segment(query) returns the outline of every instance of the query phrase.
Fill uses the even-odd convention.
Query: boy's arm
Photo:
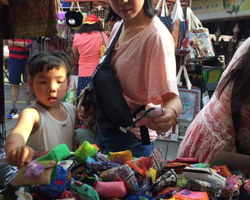
[[[5,149],[7,157],[7,163],[8,162],[11,156],[10,153],[11,151],[16,149],[25,145],[28,139],[35,124],[36,123],[39,121],[39,114],[35,109],[31,108],[27,108],[21,112],[19,116],[18,121],[16,125],[10,134],[7,138],[5,146]]]

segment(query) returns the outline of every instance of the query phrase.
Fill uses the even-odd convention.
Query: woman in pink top
[[[138,127],[130,129],[127,133],[117,130],[113,132],[102,129],[98,126],[98,131],[96,139],[96,144],[106,153],[128,150],[132,151],[133,156],[137,157],[150,155],[154,148],[154,141],[157,136],[156,132],[164,132],[170,129],[172,125],[176,124],[176,118],[181,114],[182,106],[178,92],[176,78],[176,68],[174,42],[171,35],[168,30],[156,15],[157,13],[153,5],[153,0],[109,0],[110,8],[106,21],[118,21],[114,26],[111,32],[109,40],[111,42],[123,22],[123,26],[121,32],[115,46],[111,63],[112,67],[119,82],[124,96],[132,112],[133,112],[143,105],[146,105],[151,103],[161,105],[164,111],[163,115],[150,122],[147,127],[151,129],[150,134],[151,145],[142,145],[140,131]],[[90,114],[83,107],[77,106],[81,113],[79,118],[86,117]]]
[[[77,96],[79,96],[81,90],[85,88],[89,83],[91,77],[95,69],[99,62],[100,56],[100,48],[103,43],[102,36],[103,36],[104,41],[107,40],[107,37],[103,30],[101,23],[98,17],[94,15],[88,15],[85,20],[85,22],[77,32],[74,36],[73,45],[72,50],[74,55],[78,60],[78,74],[79,78],[78,79]]]
[[[223,151],[245,153],[250,154],[250,107],[250,92],[249,88],[250,84],[250,75],[249,71],[250,65],[250,37],[249,39],[241,45],[235,54],[229,65],[223,74],[218,87],[208,104],[203,108],[190,125],[187,130],[184,138],[178,150],[178,157],[189,157],[198,158],[199,162],[206,163],[211,163],[215,155],[219,151]],[[232,118],[232,113],[236,113],[239,110],[238,122],[238,128],[235,128]]]

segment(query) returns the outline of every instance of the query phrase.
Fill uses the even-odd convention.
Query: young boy
[[[76,109],[73,105],[62,102],[66,94],[69,82],[70,72],[70,67],[68,62],[64,53],[60,51],[54,51],[50,53],[41,52],[35,55],[28,61],[28,76],[29,74],[28,83],[30,88],[36,95],[37,101],[22,111],[20,115],[17,123],[13,130],[8,137],[6,143],[5,147],[7,158],[7,162],[11,165],[21,168],[24,164],[29,163],[32,159],[34,154],[34,150],[45,151],[63,143],[67,144],[70,150],[72,149],[73,130],[74,128],[76,117]]]

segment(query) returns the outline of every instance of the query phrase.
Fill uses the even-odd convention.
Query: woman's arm
[[[173,93],[168,93],[162,96],[162,108],[164,108],[166,110],[170,109],[171,110],[174,112],[175,116],[175,118],[178,118],[180,115],[182,111],[182,104],[180,98],[180,97]]]
[[[78,61],[79,59],[79,54],[78,49],[73,46],[72,45],[72,51],[74,56]]]

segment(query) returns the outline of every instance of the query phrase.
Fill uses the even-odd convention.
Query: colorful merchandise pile
[[[107,155],[102,154],[96,146],[85,141],[73,154],[64,143],[47,152],[18,171],[11,185],[1,192],[1,199],[20,199],[24,200],[29,199],[39,200],[46,199],[66,199],[71,200],[75,199],[79,200],[120,199],[136,200],[143,199],[147,200],[156,199],[169,199],[173,200],[188,199],[198,199],[202,200],[215,199],[230,199],[241,196],[240,199],[247,199],[250,192],[250,179],[248,179],[248,171],[244,171],[230,172],[226,166],[210,166],[202,163],[198,163],[197,159],[176,159],[172,161],[166,161],[162,159],[161,150],[156,148],[153,152],[150,157],[133,158],[131,151],[112,152]]]

